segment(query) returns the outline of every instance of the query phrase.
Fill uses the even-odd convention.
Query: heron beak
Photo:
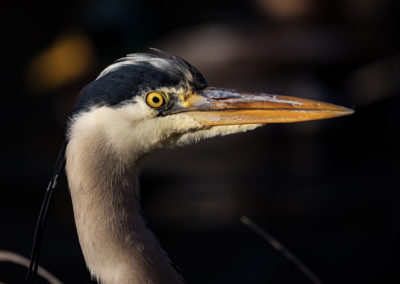
[[[355,111],[344,107],[312,100],[278,95],[273,95],[261,93],[254,93],[240,92],[232,90],[209,87],[194,93],[179,95],[178,99],[174,107],[169,110],[165,114],[185,113],[206,126],[225,125],[255,124],[274,123],[284,123],[323,119],[342,116],[351,114]]]

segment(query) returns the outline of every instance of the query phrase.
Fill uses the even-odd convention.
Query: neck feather
[[[66,153],[66,166],[68,179],[74,211],[74,215],[80,243],[86,263],[93,276],[101,283],[179,283],[183,282],[181,277],[172,266],[171,262],[152,233],[147,228],[141,214],[136,168],[139,158],[134,155],[130,155],[128,160],[120,155],[107,142],[106,136],[99,130],[94,128],[86,128],[84,132],[72,127]]]

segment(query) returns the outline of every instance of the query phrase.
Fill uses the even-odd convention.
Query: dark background
[[[170,256],[182,270],[190,283],[310,283],[287,260],[239,221],[240,215],[247,215],[273,235],[302,260],[326,283],[399,283],[398,239],[399,235],[399,185],[400,153],[399,149],[400,63],[399,9],[397,0],[350,0],[328,1],[309,0],[195,1],[62,0],[58,1],[4,1],[1,8],[1,126],[2,130],[0,164],[0,248],[29,256],[35,222],[43,195],[64,134],[67,118],[72,109],[77,92],[111,62],[126,54],[156,47],[183,57],[201,70],[211,85],[318,99],[354,108],[356,112],[351,116],[329,120],[282,125],[269,125],[251,132],[205,141],[193,146],[157,152],[144,161],[141,178],[143,206],[152,227]],[[90,277],[85,267],[75,231],[69,195],[64,178],[52,204],[40,263],[65,283],[90,283]],[[6,263],[0,263],[0,281],[21,284],[25,270]]]

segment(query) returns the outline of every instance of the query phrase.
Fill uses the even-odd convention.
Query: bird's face
[[[103,137],[121,151],[125,153],[133,148],[143,154],[160,147],[190,144],[203,139],[220,135],[225,135],[250,130],[267,123],[281,123],[303,121],[328,118],[350,114],[353,111],[343,107],[311,100],[285,96],[242,92],[226,89],[208,87],[203,76],[192,66],[181,59],[168,55],[168,59],[149,55],[137,54],[129,57],[110,66],[90,85],[84,90],[77,108],[77,113],[71,127],[81,124],[85,121],[93,123],[103,130]]]

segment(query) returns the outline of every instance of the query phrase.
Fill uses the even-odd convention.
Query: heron
[[[262,93],[253,93],[208,86],[205,78],[195,67],[180,57],[155,49],[155,54],[141,53],[130,54],[118,60],[103,70],[97,78],[81,90],[76,106],[69,120],[64,147],[60,160],[64,161],[79,241],[87,267],[94,279],[101,283],[111,284],[116,283],[185,283],[184,279],[147,225],[141,210],[138,171],[141,161],[147,154],[162,148],[188,145],[204,139],[248,131],[269,123],[285,123],[329,118],[351,114],[353,110],[340,106],[308,99]]]

